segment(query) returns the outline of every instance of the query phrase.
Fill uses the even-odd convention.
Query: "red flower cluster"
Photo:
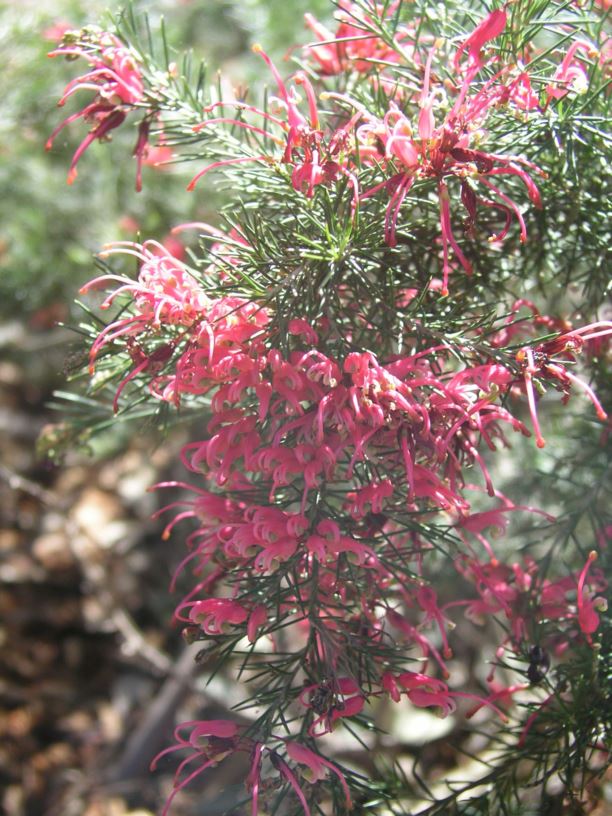
[[[317,782],[330,774],[348,809],[352,802],[343,770],[317,753],[321,738],[342,722],[361,719],[377,699],[403,700],[446,718],[469,693],[453,689],[449,669],[456,606],[475,623],[497,617],[506,631],[498,651],[524,657],[536,646],[557,658],[574,643],[593,644],[605,582],[590,553],[582,569],[560,579],[529,557],[505,564],[491,540],[506,530],[511,512],[538,514],[551,524],[554,517],[529,506],[515,504],[495,488],[484,453],[508,447],[509,432],[532,436],[519,414],[525,401],[538,448],[544,445],[538,417],[538,395],[551,385],[566,402],[573,387],[587,395],[601,421],[608,418],[592,387],[573,371],[579,352],[612,336],[612,323],[601,321],[579,328],[540,314],[531,301],[517,300],[506,317],[465,331],[466,341],[429,329],[420,311],[394,342],[360,313],[349,283],[339,282],[333,293],[342,318],[335,326],[331,310],[302,308],[287,315],[276,298],[291,282],[257,279],[258,295],[246,294],[257,246],[249,247],[237,220],[229,236],[205,224],[185,224],[214,238],[209,267],[199,272],[157,242],[110,244],[103,255],[132,255],[140,263],[137,279],[109,272],[94,279],[81,291],[113,287],[100,306],[117,312],[92,344],[89,367],[116,379],[115,412],[137,382],[156,399],[177,406],[205,402],[208,414],[204,438],[185,445],[181,457],[195,484],[168,482],[157,486],[187,491],[157,513],[174,512],[163,538],[185,519],[194,524],[174,580],[189,567],[197,581],[183,597],[174,613],[195,638],[245,644],[262,666],[283,655],[286,636],[295,652],[283,677],[277,706],[250,729],[226,720],[191,721],[177,728],[174,745],[156,758],[187,749],[165,809],[190,780],[237,752],[249,753],[253,816],[268,788],[289,787],[309,815],[309,802],[298,776]],[[244,152],[207,163],[191,180],[190,190],[211,170],[256,162],[272,173],[308,218],[329,188],[349,193],[338,207],[348,214],[342,254],[370,209],[377,215],[375,256],[401,260],[395,247],[410,193],[418,193],[441,239],[432,256],[443,272],[416,289],[396,275],[387,307],[408,314],[416,298],[447,296],[453,253],[464,273],[471,274],[470,253],[455,235],[451,195],[456,187],[468,236],[476,237],[477,219],[484,211],[495,226],[489,242],[505,241],[515,223],[523,243],[527,237],[525,219],[512,191],[518,184],[537,208],[542,202],[533,176],[544,172],[508,147],[486,148],[501,109],[520,119],[539,114],[585,85],[590,44],[576,40],[538,97],[524,67],[501,65],[492,44],[506,32],[507,11],[496,8],[458,45],[416,36],[420,26],[398,26],[392,39],[376,35],[376,7],[339,0],[340,25],[334,35],[308,14],[307,24],[317,37],[306,53],[324,79],[340,74],[375,85],[379,106],[370,109],[347,91],[323,96],[337,104],[325,128],[313,84],[304,69],[285,82],[266,52],[256,47],[272,75],[277,93],[265,111],[238,101],[213,101],[192,131],[212,140],[215,129],[229,125],[244,136]],[[144,70],[116,38],[99,33],[65,43],[54,53],[87,58],[91,70],[69,84],[60,104],[79,89],[95,91],[94,101],[57,127],[48,144],[68,122],[82,118],[93,126],[72,159],[69,181],[86,147],[120,125],[129,111],[145,102]],[[433,550],[443,539],[466,595],[445,604],[436,592]],[[500,714],[526,682],[500,688],[490,675],[490,695],[475,702]],[[147,145],[150,111],[141,123],[136,151],[140,168]],[[409,80],[392,85],[389,69],[401,63]],[[449,62],[443,81],[436,62],[444,52]],[[415,671],[410,649],[420,653],[419,671]],[[391,1],[384,12],[393,17],[400,5]],[[526,678],[537,683],[537,665]],[[490,503],[480,510],[474,495]]]
[[[62,107],[72,95],[81,90],[94,91],[94,99],[81,110],[67,117],[52,133],[46,144],[46,149],[50,150],[56,137],[67,125],[81,118],[92,127],[75,152],[69,170],[68,183],[72,184],[77,175],[76,167],[83,154],[96,139],[102,141],[110,138],[110,133],[123,123],[128,113],[143,102],[144,86],[138,60],[117,37],[106,32],[87,28],[83,37],[77,32],[64,32],[62,45],[49,53],[51,57],[62,56],[72,59],[83,57],[89,64],[91,70],[69,82],[58,104]],[[145,118],[140,125],[134,153],[137,159],[137,190],[141,190],[141,170],[148,143],[149,120]]]
[[[334,34],[311,14],[305,14],[305,23],[319,41],[304,48],[305,54],[315,62],[319,74],[329,76],[352,71],[367,73],[385,64],[400,62],[398,46],[406,59],[418,59],[418,54],[414,48],[415,32],[414,26],[400,25],[394,37],[396,47],[392,47],[378,36],[366,32],[376,25],[371,16],[366,13],[362,6],[349,0],[339,0],[338,5],[340,23]],[[384,13],[386,18],[391,20],[397,12],[400,0],[396,0],[385,5]],[[376,11],[382,13],[384,8],[378,7]]]
[[[575,354],[584,342],[612,333],[607,322],[565,333],[523,354],[541,362],[535,373],[500,363],[458,367],[441,346],[380,361],[373,352],[348,352],[342,360],[322,351],[332,341],[324,322],[315,327],[297,316],[288,323],[288,352],[276,348],[273,312],[236,296],[210,297],[198,275],[156,243],[112,245],[106,252],[134,255],[142,262],[138,280],[104,274],[84,288],[113,283],[117,287],[101,304],[106,308],[127,297],[129,308],[103,330],[91,349],[91,364],[122,341],[135,364],[118,385],[114,405],[130,380],[147,378],[153,395],[174,403],[194,395],[209,395],[211,414],[206,439],[185,445],[182,458],[188,470],[204,479],[204,486],[168,482],[159,487],[185,487],[195,495],[161,509],[180,511],[166,528],[165,538],[182,519],[196,519],[197,527],[187,538],[189,552],[176,573],[189,566],[200,579],[177,606],[177,618],[211,638],[241,631],[254,647],[262,636],[275,642],[278,625],[304,645],[308,683],[293,690],[293,703],[301,703],[310,739],[323,735],[345,718],[359,716],[367,702],[384,695],[448,715],[455,709],[457,697],[471,696],[424,672],[430,657],[448,677],[450,607],[464,605],[471,620],[504,616],[510,632],[503,646],[519,652],[532,638],[528,618],[563,623],[553,647],[560,651],[575,639],[590,639],[597,626],[603,577],[585,568],[579,576],[555,581],[538,577],[536,562],[508,565],[498,562],[486,529],[505,530],[509,512],[534,512],[533,508],[517,506],[496,492],[479,448],[483,443],[492,451],[507,444],[504,427],[529,436],[526,426],[501,404],[503,394],[530,389],[533,377],[561,382],[564,392],[577,382],[601,410],[589,387],[567,371],[567,363],[551,355]],[[447,514],[464,547],[454,566],[475,591],[477,597],[441,606],[428,579],[427,552],[431,547],[404,519],[426,519],[439,512]],[[356,641],[365,640],[382,648],[365,682],[342,674],[341,654]],[[418,648],[426,661],[422,672],[390,672],[382,646],[391,639]],[[474,513],[467,494],[474,489],[467,478],[477,469],[488,493],[502,502],[494,509]],[[281,595],[265,597],[252,589],[257,577],[283,576]],[[277,772],[298,792],[288,761],[274,753]],[[219,760],[198,750],[202,764],[190,777]],[[357,570],[359,591],[345,578]],[[326,666],[328,677],[317,676],[314,666]],[[494,707],[495,696],[476,701]],[[546,321],[535,312],[532,326]],[[537,442],[541,433],[533,410]],[[243,749],[247,743],[238,741],[231,750]],[[163,326],[166,343],[157,339]]]
[[[300,801],[306,816],[310,816],[311,811],[297,776],[296,772],[310,783],[315,783],[327,777],[330,772],[338,778],[343,791],[347,810],[352,807],[351,795],[344,775],[337,766],[300,743],[279,737],[273,737],[267,746],[244,734],[235,722],[227,720],[186,721],[175,730],[176,743],[156,756],[151,765],[153,770],[162,757],[178,750],[191,750],[190,754],[180,764],[175,774],[174,789],[166,802],[162,816],[166,816],[176,795],[204,770],[216,766],[229,756],[237,752],[245,752],[250,755],[251,767],[246,783],[252,795],[251,814],[255,816],[259,813],[259,801],[267,779],[262,779],[262,767],[264,758],[268,758],[273,770],[278,772],[281,779],[288,782]],[[188,767],[198,760],[195,770]],[[287,760],[295,764],[292,769]],[[187,728],[189,733],[183,736]]]
[[[467,212],[468,232],[473,232],[479,206],[494,210],[503,216],[505,224],[489,241],[500,242],[508,235],[513,215],[519,223],[521,241],[528,239],[524,219],[517,204],[490,180],[493,176],[514,176],[525,184],[530,201],[537,207],[541,206],[540,192],[525,168],[544,176],[537,166],[521,157],[501,155],[473,147],[484,139],[487,114],[501,104],[511,103],[520,109],[529,109],[535,104],[527,73],[508,79],[504,70],[472,93],[471,86],[484,64],[481,48],[503,31],[506,23],[505,11],[495,11],[461,44],[456,53],[454,63],[458,78],[455,101],[441,124],[436,128],[434,109],[446,92],[442,86],[432,87],[432,64],[437,45],[432,45],[424,69],[423,87],[416,101],[419,110],[417,126],[392,99],[387,114],[380,120],[348,96],[333,94],[325,95],[354,107],[357,111],[346,123],[325,136],[321,128],[315,93],[309,80],[303,72],[296,74],[290,91],[271,60],[259,46],[255,48],[269,66],[279,91],[278,104],[286,116],[285,120],[242,103],[222,101],[208,107],[208,113],[218,106],[233,106],[244,112],[253,112],[281,130],[285,138],[236,118],[209,118],[196,127],[196,132],[217,124],[232,124],[284,146],[281,162],[292,166],[291,181],[294,187],[312,198],[316,185],[332,183],[342,176],[348,178],[353,191],[353,208],[384,188],[391,194],[385,224],[385,241],[393,247],[396,243],[396,231],[402,205],[415,181],[419,179],[433,179],[437,181],[443,254],[443,294],[448,294],[449,245],[467,272],[472,268],[454,236],[452,228],[448,179],[459,178],[462,203]],[[338,53],[366,55],[374,62],[350,61],[355,70],[367,70],[390,51],[397,57],[397,51],[382,45],[378,38],[343,31],[343,24],[337,36],[340,40]],[[364,191],[359,191],[359,164],[374,164],[385,169],[386,180]],[[189,186],[190,190],[208,171],[234,164],[271,159],[265,154],[213,162],[196,174]],[[331,52],[322,51],[323,46],[312,49],[312,53],[330,69],[335,62]],[[300,112],[296,86],[305,89],[309,110],[309,119]],[[492,200],[476,193],[479,183],[498,200]],[[307,23],[322,37],[326,33],[310,16]],[[420,64],[416,51],[411,51],[411,61]],[[468,56],[465,67],[460,60],[466,51]],[[343,70],[339,60],[336,69]]]

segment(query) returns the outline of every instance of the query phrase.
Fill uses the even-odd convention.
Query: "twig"
[[[161,748],[166,735],[174,723],[175,712],[190,689],[193,677],[197,669],[195,657],[199,648],[195,645],[186,648],[178,660],[175,669],[167,678],[156,697],[147,708],[145,717],[128,740],[124,750],[115,766],[109,769],[107,781],[112,784],[143,776],[147,773],[151,761]]]
[[[22,490],[45,504],[57,506],[62,504],[57,494],[44,488],[35,482],[27,478],[20,475],[1,463],[0,465],[0,478],[4,480],[12,490]]]

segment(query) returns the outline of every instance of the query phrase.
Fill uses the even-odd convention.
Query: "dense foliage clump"
[[[142,188],[142,164],[180,160],[195,165],[188,191],[204,196],[216,177],[228,200],[215,223],[188,222],[173,231],[200,235],[198,250],[152,239],[109,244],[99,256],[100,274],[81,291],[109,290],[98,306],[111,317],[81,326],[90,339],[91,392],[109,395],[118,421],[149,408],[200,416],[203,438],[185,445],[182,460],[191,480],[157,486],[183,490],[162,512],[177,510],[163,536],[189,518],[188,551],[174,578],[195,574],[176,610],[188,639],[202,641],[207,661],[215,658],[244,680],[245,698],[235,716],[182,723],[155,765],[176,751],[182,756],[165,812],[190,781],[237,753],[249,757],[244,813],[396,812],[461,813],[522,812],[537,793],[543,803],[554,778],[574,805],[584,800],[587,783],[606,765],[605,722],[609,716],[605,562],[612,523],[605,502],[609,439],[607,365],[612,324],[604,313],[606,228],[604,188],[610,51],[602,5],[529,0],[500,6],[339,0],[333,25],[306,14],[312,40],[297,57],[298,69],[287,78],[259,44],[253,47],[270,77],[270,91],[255,105],[244,90],[209,87],[205,70],[140,36],[138,20],[127,14],[113,33],[95,28],[67,32],[51,56],[76,60],[86,68],[67,87],[60,105],[77,96],[81,104],[52,133],[88,126],[70,164],[68,183],[87,172],[88,147],[135,120],[136,187]],[[477,714],[486,738],[476,778],[436,793],[388,747],[374,753],[372,780],[355,763],[340,760],[330,733],[344,729],[358,745],[370,746],[387,703],[468,719]],[[462,620],[480,627],[495,650],[489,672],[466,681],[460,669]],[[546,474],[540,471],[545,446],[557,462]]]

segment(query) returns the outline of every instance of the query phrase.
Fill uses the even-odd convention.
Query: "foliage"
[[[121,15],[113,32],[93,27],[67,33],[54,54],[87,64],[64,94],[89,91],[50,138],[84,120],[90,127],[71,160],[69,182],[89,172],[91,144],[132,124],[137,181],[152,155],[195,166],[187,189],[198,199],[216,185],[226,201],[215,224],[190,220],[174,232],[199,234],[199,245],[187,254],[153,240],[109,244],[99,255],[100,274],[81,290],[92,302],[79,329],[89,341],[89,395],[81,401],[78,433],[109,423],[109,401],[117,417],[186,411],[206,420],[206,438],[185,445],[182,461],[196,482],[159,485],[182,492],[163,511],[179,509],[163,536],[187,518],[196,523],[175,579],[185,591],[176,613],[189,639],[203,642],[202,660],[245,681],[245,697],[233,719],[189,721],[175,729],[175,743],[156,759],[184,750],[165,813],[190,781],[237,753],[251,762],[242,806],[253,813],[404,812],[418,803],[424,813],[522,813],[545,805],[555,779],[575,809],[605,764],[609,692],[609,622],[602,623],[611,518],[605,504],[610,430],[605,405],[611,323],[603,318],[606,278],[605,164],[610,52],[600,5],[538,0],[500,4],[339,2],[337,26],[306,15],[313,42],[296,55],[299,70],[287,81],[261,45],[253,48],[271,78],[257,105],[242,85],[230,89],[189,53],[181,58],[136,10]],[[326,735],[342,729],[368,751],[385,703],[406,704],[445,716],[481,717],[483,774],[436,792],[415,763],[409,772],[385,750],[375,753],[376,777],[371,783],[358,764],[327,759]],[[462,618],[488,629],[496,653],[489,675],[456,682],[461,642],[451,631]],[[559,428],[549,435],[549,415]]]

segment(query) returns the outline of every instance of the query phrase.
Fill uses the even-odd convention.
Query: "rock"
[[[120,540],[124,532],[122,525],[117,523],[123,514],[123,509],[121,503],[116,496],[94,487],[88,487],[81,494],[71,512],[71,518],[90,539],[104,549],[112,547]]]
[[[35,539],[32,545],[32,554],[37,561],[50,572],[63,571],[73,568],[77,563],[66,535],[60,532],[44,534]]]

